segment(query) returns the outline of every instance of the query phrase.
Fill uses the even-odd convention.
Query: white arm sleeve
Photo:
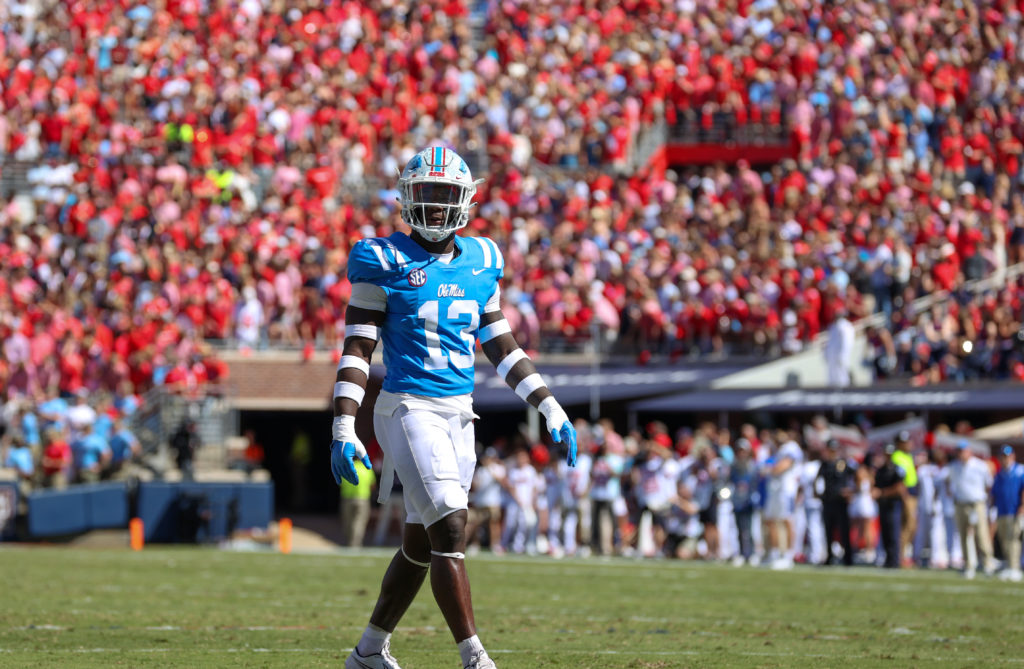
[[[500,286],[496,284],[493,293],[485,305],[483,312],[486,313],[491,313],[500,311]]]
[[[387,296],[383,288],[370,283],[360,282],[352,285],[352,292],[349,303],[352,306],[365,309],[382,312],[386,311],[387,301]]]

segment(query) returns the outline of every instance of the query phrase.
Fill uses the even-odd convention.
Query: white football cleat
[[[346,660],[344,665],[345,669],[402,669],[397,661],[390,653],[390,642],[386,641],[380,653],[364,657],[359,653],[357,648],[353,648],[352,652]]]
[[[496,669],[496,665],[489,657],[486,652],[482,650],[472,656],[470,660],[469,664],[465,665],[464,669]]]

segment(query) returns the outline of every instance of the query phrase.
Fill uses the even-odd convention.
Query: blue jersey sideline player
[[[472,400],[476,342],[514,392],[542,413],[554,441],[567,444],[569,466],[576,463],[576,433],[567,416],[516,341],[499,305],[504,259],[497,245],[488,237],[458,238],[456,231],[466,226],[477,184],[463,158],[440,145],[421,151],[410,160],[398,179],[400,214],[412,233],[397,232],[385,238],[364,238],[352,247],[347,271],[353,290],[346,316],[346,336],[335,385],[331,464],[335,480],[359,481],[352,460],[371,465],[355,429],[355,415],[364,396],[372,353],[380,339],[387,374],[374,408],[374,428],[385,455],[379,497],[386,500],[396,472],[403,483],[406,518],[402,543],[384,576],[379,596],[368,625],[346,662],[346,669],[399,669],[399,665],[390,652],[390,636],[419,591],[429,569],[433,595],[452,633],[466,669],[495,668],[476,633],[465,559],[468,494],[476,463]]]

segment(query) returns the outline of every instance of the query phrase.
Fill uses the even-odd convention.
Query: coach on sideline
[[[1018,582],[1022,581],[1021,562],[1021,534],[1024,521],[1024,466],[1016,462],[1014,447],[1004,444],[999,451],[1000,470],[995,477],[992,490],[992,494],[997,513],[997,533],[1006,563],[1004,571],[1000,573],[1000,579]]]
[[[993,480],[988,464],[973,455],[966,440],[960,440],[957,445],[957,457],[950,465],[949,485],[955,508],[955,518],[960,537],[965,566],[964,576],[969,579],[974,578],[977,562],[974,550],[970,550],[970,535],[974,535],[978,549],[984,561],[982,565],[987,575],[994,571],[993,551],[988,519],[988,499]]]

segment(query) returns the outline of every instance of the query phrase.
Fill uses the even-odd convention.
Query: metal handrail
[[[958,292],[966,292],[974,294],[995,288],[1005,287],[1008,282],[1024,274],[1024,261],[1007,267],[1002,271],[1002,275],[997,271],[986,277],[965,282]],[[910,305],[912,314],[918,314],[929,309],[937,303],[950,298],[952,292],[945,290],[941,290],[915,299]],[[869,327],[878,327],[884,325],[885,319],[885,312],[877,312],[869,316],[854,322],[855,331],[859,334]],[[818,340],[826,335],[828,331],[819,333]]]

